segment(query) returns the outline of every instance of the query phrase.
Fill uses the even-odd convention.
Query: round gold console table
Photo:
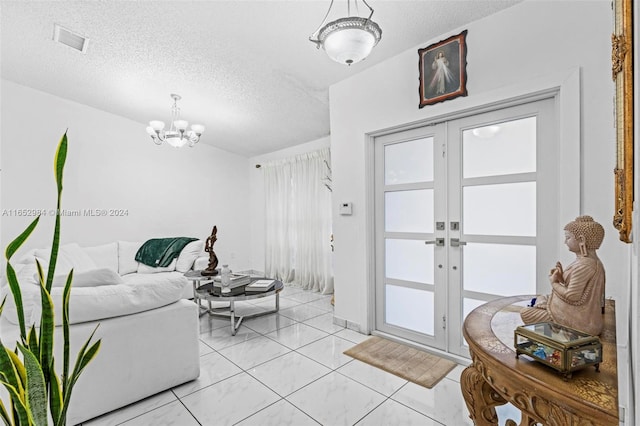
[[[618,425],[618,398],[615,311],[614,301],[607,299],[605,310],[605,328],[600,337],[603,347],[603,361],[600,366],[600,372],[588,368],[575,372],[569,381],[564,381],[562,375],[550,368],[534,361],[525,356],[516,357],[513,332],[517,325],[523,325],[518,312],[531,300],[531,296],[517,296],[497,299],[478,307],[467,316],[463,328],[463,334],[469,346],[472,364],[463,371],[460,381],[463,395],[472,419],[477,426],[498,425],[495,407],[509,402],[522,412],[520,426],[532,426],[536,424],[578,426]],[[515,425],[514,420],[508,420],[506,425]]]

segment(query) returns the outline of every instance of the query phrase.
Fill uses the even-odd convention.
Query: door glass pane
[[[536,117],[530,117],[472,129],[463,131],[463,178],[533,172],[536,172]]]
[[[385,302],[386,300],[385,319],[386,323],[425,334],[434,335],[434,320],[433,316],[434,308],[434,296],[433,292],[391,285],[386,284],[385,287]]]
[[[418,190],[396,191],[385,193],[385,232],[411,232],[432,233],[434,229],[434,194],[432,189]]]
[[[411,141],[398,143],[390,145],[386,145],[384,150],[385,170],[385,185],[422,182],[429,182],[433,181],[433,137],[430,137]]]
[[[385,239],[385,257],[386,277],[408,281],[432,284],[434,283],[434,271],[433,267],[434,245],[425,245],[424,240]]]
[[[506,296],[525,294],[535,294],[536,290],[536,246],[468,243],[463,249],[463,284],[464,290]]]
[[[469,186],[463,188],[463,222],[465,234],[487,235],[536,236],[536,182],[523,182],[515,183],[491,185]]]

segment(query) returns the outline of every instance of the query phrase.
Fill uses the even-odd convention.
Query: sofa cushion
[[[131,285],[126,284],[89,287],[72,288],[69,305],[69,320],[71,324],[97,320],[133,314],[161,307],[179,301],[182,293],[183,284],[182,280],[168,278],[160,285],[156,279]],[[55,312],[54,316],[56,325],[62,325],[62,298],[63,288],[57,287],[52,289],[51,294],[54,304]]]
[[[174,271],[176,267],[177,259],[173,259],[173,260],[168,266],[164,267],[154,267],[146,265],[138,261],[138,265],[137,274],[152,274],[162,272],[170,272]]]
[[[120,276],[114,270],[106,268],[99,268],[91,270],[77,273],[74,270],[74,275],[72,283],[72,288],[87,287],[93,287],[105,285],[114,285],[123,284],[124,282]],[[67,274],[54,275],[52,287],[65,287],[68,275]],[[34,277],[37,283],[38,278],[37,272]]]
[[[95,269],[96,265],[92,258],[76,243],[60,245],[57,259],[55,272],[58,274],[67,274],[72,268],[76,272],[80,272],[88,270]],[[41,264],[46,274],[48,267],[51,248],[47,248],[45,249],[39,249],[35,250],[35,256]]]
[[[193,241],[185,246],[178,256],[177,261],[175,268],[176,271],[184,273],[191,269],[195,261],[198,257],[202,255],[204,248],[204,241],[200,240],[196,240],[198,241]]]
[[[141,242],[134,242],[118,241],[118,274],[123,275],[134,273],[138,271],[138,262],[135,260],[135,256],[139,248],[143,245]]]
[[[66,262],[66,269],[74,268],[74,281],[71,291],[71,323],[90,321],[152,309],[172,303],[184,296],[186,290],[192,290],[190,285],[181,272],[168,272],[149,274],[136,274],[138,262],[133,259],[141,243],[131,242],[119,242],[116,259],[122,257],[125,271],[129,271],[129,275],[114,274],[115,270],[99,272],[108,276],[97,279],[96,269],[105,269],[95,266],[94,258],[103,264],[107,257],[100,255],[109,252],[108,245],[94,247],[88,251],[92,256],[78,246],[70,248],[66,245],[61,252],[56,270],[56,277],[60,287],[52,287],[51,294],[57,309],[55,320],[57,326],[63,321],[58,308],[62,306],[62,293],[68,271],[61,273],[60,262]],[[26,324],[37,324],[40,320],[41,305],[35,257],[38,251],[45,261],[50,250],[41,250],[33,249],[22,255],[18,260],[12,262],[21,288]],[[5,277],[1,277],[0,298],[8,295],[2,316],[14,325],[18,323],[17,310]],[[74,252],[74,248],[87,255],[94,266],[88,270],[79,271],[70,259],[75,256],[67,256]],[[187,291],[185,297],[191,297],[191,291]],[[81,258],[83,254],[78,254],[75,258]],[[129,287],[139,287],[136,291]],[[131,260],[127,266],[126,258]]]
[[[89,247],[83,247],[83,249],[93,260],[97,268],[107,268],[118,272],[118,244],[115,242],[110,243]]]
[[[159,286],[170,285],[174,283],[178,283],[183,286],[189,283],[182,273],[174,271],[172,272],[167,272],[156,274],[129,274],[121,277],[125,285],[135,286],[148,283],[154,283]]]

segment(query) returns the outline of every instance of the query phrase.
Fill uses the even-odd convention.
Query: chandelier
[[[204,131],[204,125],[196,124],[191,125],[191,130],[187,131],[188,122],[180,119],[180,109],[177,105],[177,101],[181,99],[182,96],[175,94],[170,95],[174,102],[171,111],[171,124],[169,130],[164,131],[165,125],[163,121],[154,120],[149,122],[149,126],[145,129],[151,137],[155,144],[160,145],[165,142],[174,147],[178,148],[182,147],[186,144],[191,147],[198,143],[201,135]]]
[[[309,37],[310,41],[316,44],[317,48],[323,47],[328,56],[333,60],[340,63],[350,65],[364,60],[371,52],[373,48],[381,39],[382,31],[378,25],[371,20],[374,11],[365,0],[353,0],[357,15],[358,1],[360,1],[371,11],[367,18],[356,16],[351,16],[351,6],[352,0],[347,0],[347,16],[325,24],[333,5],[333,0],[331,0],[329,9],[318,29]]]

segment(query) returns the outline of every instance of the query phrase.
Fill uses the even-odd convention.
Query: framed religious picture
[[[467,96],[466,83],[466,56],[467,52],[466,43],[467,29],[458,34],[419,50],[419,95],[420,99],[419,108],[461,96]]]
[[[613,2],[615,19],[612,37],[612,77],[615,84],[615,117],[616,139],[616,165],[614,170],[615,206],[613,224],[619,232],[619,239],[627,243],[631,243],[632,215],[634,196],[634,174],[633,165],[634,159],[633,122],[634,118],[633,57],[634,52],[633,29],[633,0],[616,0]]]

